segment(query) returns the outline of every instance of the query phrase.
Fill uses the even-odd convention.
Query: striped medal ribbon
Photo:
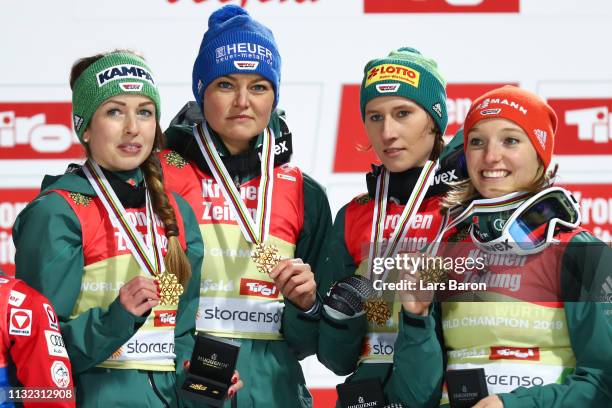
[[[82,168],[89,182],[100,199],[107,213],[126,242],[129,249],[142,270],[147,272],[159,282],[161,295],[160,305],[178,305],[179,297],[183,292],[183,288],[175,274],[166,271],[162,256],[161,239],[155,225],[155,218],[149,193],[147,188],[145,202],[147,227],[146,240],[127,219],[127,213],[98,164],[89,159]]]
[[[498,197],[487,199],[481,199],[473,200],[459,215],[455,216],[451,213],[457,213],[461,209],[452,208],[446,216],[446,224],[433,242],[425,252],[431,256],[435,256],[439,249],[440,244],[445,234],[449,231],[474,215],[478,213],[492,213],[516,209],[533,193],[522,191],[518,191]]]
[[[264,244],[269,234],[272,205],[272,198],[274,175],[274,155],[275,139],[270,127],[266,128],[263,139],[262,150],[260,158],[260,179],[257,191],[257,208],[254,220],[242,198],[238,189],[233,182],[217,151],[209,131],[208,126],[205,122],[194,127],[194,136],[216,182],[219,186],[224,197],[235,217],[244,238],[255,246],[251,257],[260,272],[269,274],[281,259],[276,246]]]
[[[433,180],[437,166],[437,162],[427,161],[422,170],[411,194],[401,214],[397,225],[392,232],[388,241],[383,248],[384,238],[385,222],[387,214],[388,192],[390,173],[384,166],[377,179],[375,199],[375,204],[372,221],[371,240],[368,261],[368,278],[372,279],[374,259],[379,257],[386,258],[395,256],[400,242],[408,233],[412,219],[417,212]],[[370,322],[382,325],[390,318],[391,312],[389,305],[382,298],[382,293],[378,292],[366,302],[365,307],[368,319]],[[384,283],[390,271],[386,270],[381,278]]]

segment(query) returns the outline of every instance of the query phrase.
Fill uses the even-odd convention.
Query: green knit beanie
[[[139,94],[149,97],[155,105],[157,121],[160,117],[160,100],[158,91],[150,69],[143,59],[134,54],[123,52],[112,52],[96,61],[84,70],[74,83],[72,97],[73,125],[79,139],[83,144],[83,135],[92,117],[99,106],[109,98],[121,94]]]
[[[423,56],[418,50],[408,47],[404,47],[389,53],[388,57],[370,60],[364,68],[364,77],[361,85],[360,98],[360,105],[362,118],[365,122],[365,109],[368,102],[375,98],[383,96],[400,96],[412,100],[426,110],[434,120],[442,134],[445,132],[448,120],[446,104],[446,82],[438,70],[437,63],[432,59]]]

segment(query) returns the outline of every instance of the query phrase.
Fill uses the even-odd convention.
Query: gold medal
[[[366,312],[367,320],[371,323],[381,326],[385,324],[391,316],[391,311],[389,305],[381,298],[375,298],[373,297],[365,301],[364,308]]]
[[[182,294],[184,290],[182,285],[178,281],[177,276],[171,273],[166,272],[159,275],[154,279],[159,282],[160,290],[160,305],[177,305],[179,302],[179,298]]]
[[[256,245],[251,255],[251,259],[255,264],[259,272],[262,273],[270,274],[272,271],[281,260],[281,258],[278,252],[278,248],[274,245],[268,245],[261,243]]]
[[[444,258],[440,257],[431,257],[427,259],[427,268],[419,270],[419,276],[421,280],[424,284],[435,283],[447,282],[448,278],[449,269],[443,267],[443,262]]]

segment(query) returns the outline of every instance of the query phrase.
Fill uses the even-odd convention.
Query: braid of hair
[[[164,261],[167,271],[176,275],[182,285],[186,290],[191,274],[191,266],[187,257],[181,246],[178,238],[179,232],[175,213],[173,208],[170,204],[163,185],[161,169],[157,153],[161,146],[162,140],[162,133],[158,123],[157,125],[154,145],[150,155],[141,166],[150,196],[154,212],[163,222],[165,230],[165,234],[168,240],[167,251]]]

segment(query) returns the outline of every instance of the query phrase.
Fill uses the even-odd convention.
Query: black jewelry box
[[[186,379],[180,390],[183,397],[195,400],[217,407],[221,407],[225,401],[226,396],[229,389],[239,353],[240,343],[206,334],[197,333],[189,368],[186,372]]]
[[[470,369],[448,370],[446,374],[447,388],[451,408],[470,408],[482,399],[488,396],[488,391],[486,381],[485,372],[483,368]]]

